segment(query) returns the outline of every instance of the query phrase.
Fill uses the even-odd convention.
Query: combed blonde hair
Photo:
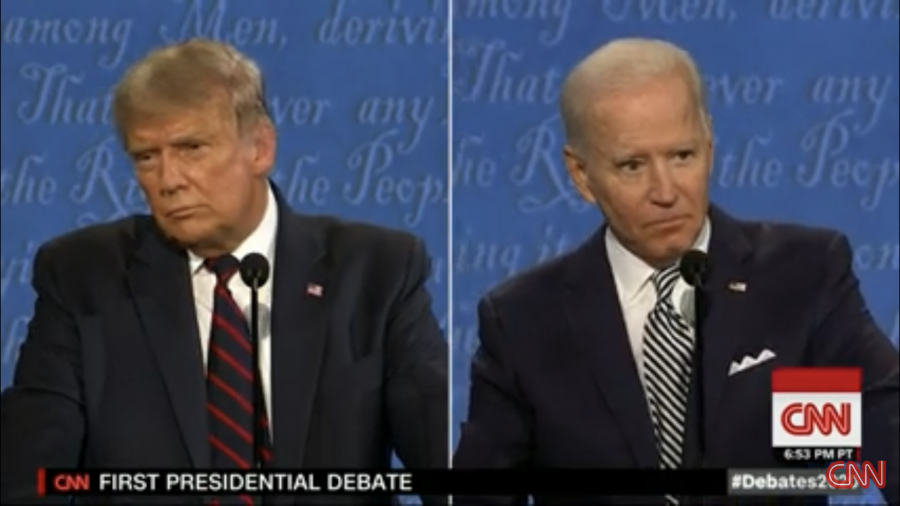
[[[704,83],[696,64],[687,52],[671,43],[662,40],[635,38],[627,38],[612,41],[600,47],[580,62],[567,77],[561,88],[560,101],[561,117],[569,145],[578,149],[583,147],[584,124],[590,104],[603,97],[625,91],[665,76],[678,75],[686,80],[705,126],[711,135],[711,121],[709,116]]]
[[[238,128],[242,130],[258,121],[272,122],[266,106],[262,74],[256,63],[230,45],[205,39],[193,39],[154,50],[130,68],[115,88],[113,102],[113,123],[123,141],[128,128],[136,121],[146,118],[175,113],[188,109],[193,109],[224,96],[230,101]]]

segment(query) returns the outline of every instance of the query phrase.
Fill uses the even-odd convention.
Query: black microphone
[[[698,250],[691,250],[684,255],[680,261],[679,270],[682,277],[689,285],[698,289],[703,287],[708,275],[709,267],[709,260],[708,256],[705,252]]]
[[[239,269],[242,281],[251,289],[250,326],[254,383],[255,387],[253,394],[253,440],[254,464],[257,469],[263,466],[262,451],[267,429],[262,423],[264,410],[264,399],[262,395],[262,382],[259,361],[259,289],[266,284],[270,275],[270,264],[264,256],[258,253],[250,253],[241,260]]]
[[[705,456],[706,444],[704,430],[705,411],[704,402],[703,346],[704,342],[702,328],[703,318],[705,314],[705,299],[704,288],[708,278],[709,268],[709,257],[705,252],[697,250],[691,250],[682,257],[679,266],[679,271],[684,281],[694,288],[694,324],[695,332],[694,369],[697,382],[697,410],[699,431],[698,436],[698,448],[700,467],[703,467],[703,460]]]

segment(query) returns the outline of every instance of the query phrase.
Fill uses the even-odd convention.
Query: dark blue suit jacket
[[[88,468],[208,468],[210,459],[205,410],[205,382],[188,263],[184,252],[166,243],[149,217],[141,216],[79,230],[47,243],[36,255],[33,280],[37,298],[29,333],[21,349],[13,384],[2,396],[2,456],[0,498],[3,504],[34,501],[37,467]],[[447,346],[431,309],[431,299],[424,285],[431,272],[422,243],[404,232],[293,213],[280,199],[273,289],[271,361],[274,452],[272,467],[290,469],[357,469],[390,468],[393,448],[409,468],[447,468]],[[382,504],[384,498],[297,498],[281,498],[278,504]],[[306,293],[310,282],[325,287],[321,298]],[[124,504],[146,504],[147,498],[116,498]],[[171,498],[171,503],[186,504],[187,498]]]
[[[702,388],[693,387],[686,444],[686,467],[778,468],[771,445],[771,370],[780,366],[855,366],[864,368],[864,397],[863,459],[887,461],[888,485],[884,492],[892,504],[898,504],[900,372],[898,354],[868,312],[851,267],[852,251],[846,238],[836,232],[791,225],[737,221],[713,207],[708,311],[703,323]],[[601,229],[580,248],[511,279],[484,296],[479,308],[481,346],[473,359],[470,413],[463,428],[454,466],[465,468],[655,468],[658,461],[651,421],[626,332]],[[730,377],[730,363],[769,348],[778,358]],[[574,500],[582,504],[647,503],[648,499],[599,497]],[[520,504],[521,498],[482,500],[456,498],[456,504]],[[705,454],[699,455],[698,405],[704,405],[702,427]],[[727,289],[730,281],[746,282],[744,294]],[[538,504],[570,503],[562,498],[535,498]]]

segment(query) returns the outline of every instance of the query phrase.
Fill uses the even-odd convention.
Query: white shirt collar
[[[274,257],[278,218],[278,205],[272,190],[269,186],[267,194],[267,205],[262,219],[257,227],[232,253],[238,260],[249,254],[255,252],[264,255],[271,265],[274,265]],[[191,273],[197,273],[203,266],[204,259],[188,251]]]
[[[608,227],[605,234],[607,254],[619,294],[624,302],[632,302],[650,280],[656,269],[629,251],[615,236]],[[711,233],[711,223],[707,217],[692,249],[696,249],[707,252]]]

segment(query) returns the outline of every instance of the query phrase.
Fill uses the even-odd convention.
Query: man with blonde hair
[[[447,346],[432,310],[426,283],[431,268],[421,240],[401,231],[293,212],[268,178],[275,161],[276,131],[267,111],[259,68],[229,45],[203,40],[193,40],[154,51],[129,70],[114,92],[114,120],[152,213],[70,232],[43,245],[36,256],[33,282],[37,297],[28,336],[22,346],[13,384],[2,397],[2,504],[61,499],[35,497],[37,468],[148,468],[234,470],[262,466],[283,469],[389,469],[393,449],[409,469],[447,466]],[[258,290],[259,338],[255,354],[250,323],[251,290],[236,272],[245,258],[257,258],[257,269],[272,271]],[[384,497],[341,497],[342,504],[382,504]],[[284,498],[279,504],[318,504],[318,497]],[[219,502],[255,503],[252,497],[218,497]],[[134,504],[145,504],[148,498],[115,498]],[[167,498],[181,505],[197,498]]]
[[[774,468],[783,466],[772,449],[771,371],[778,366],[854,367],[863,369],[863,459],[887,462],[886,499],[897,505],[900,458],[898,410],[900,398],[898,354],[868,312],[851,268],[852,250],[846,237],[838,232],[795,225],[740,221],[709,204],[708,189],[713,158],[713,135],[700,74],[688,54],[666,41],[626,39],[610,42],[586,58],[570,73],[561,90],[561,111],[566,133],[565,164],[579,194],[602,211],[606,222],[579,249],[527,271],[491,290],[479,303],[480,345],[472,363],[470,407],[453,466],[463,468]],[[583,504],[680,504],[691,498],[669,496],[654,498],[593,497],[577,499]],[[686,254],[700,261],[704,305],[693,310],[695,278],[685,281],[679,271]],[[524,504],[523,497],[472,501],[476,504]],[[539,504],[557,504],[553,497],[538,497]],[[469,505],[469,498],[458,498],[454,504]],[[804,504],[827,499],[803,497]],[[571,496],[557,502],[573,505]]]

